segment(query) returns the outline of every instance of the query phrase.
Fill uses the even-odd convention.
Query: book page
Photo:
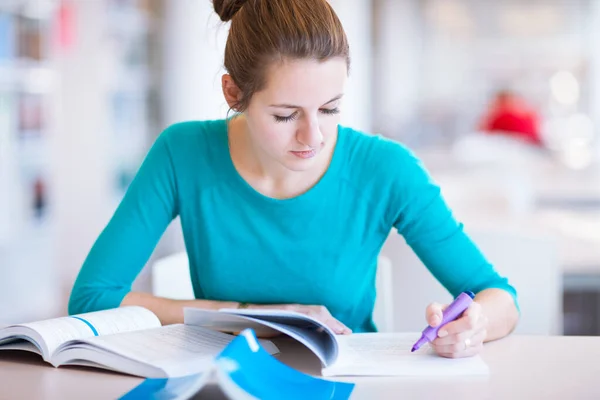
[[[174,324],[148,330],[124,333],[116,335],[95,337],[84,340],[65,344],[65,348],[89,345],[113,353],[115,358],[128,358],[160,369],[166,372],[167,376],[184,376],[201,372],[211,364],[214,357],[220,353],[236,336],[200,327],[180,324]],[[277,347],[269,341],[259,340],[261,344],[270,355],[278,352]]]
[[[223,309],[216,311],[191,308],[184,308],[184,319],[186,324],[204,327],[225,332],[238,332],[251,327],[259,337],[266,333],[270,336],[272,332],[279,332],[289,336],[303,344],[313,352],[321,361],[323,365],[331,365],[338,355],[338,347],[335,333],[318,321],[303,314],[279,310],[247,310]]]
[[[18,340],[14,341],[8,341],[4,343],[0,340],[0,350],[21,350],[33,352],[39,354],[39,350],[36,345],[26,340]]]
[[[61,344],[70,340],[138,330],[151,328],[160,326],[160,320],[150,311],[141,307],[131,306],[65,317],[16,325],[19,327],[24,327],[33,330],[43,339],[44,351],[50,357]]]
[[[340,356],[333,366],[322,371],[324,376],[343,375],[398,376],[446,376],[469,375],[487,375],[490,371],[480,356],[457,359],[450,359],[437,356],[428,344],[412,354],[411,349],[421,333],[365,333],[342,336],[338,338],[340,345]]]

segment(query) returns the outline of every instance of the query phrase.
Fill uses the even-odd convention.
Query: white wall
[[[600,160],[600,49],[600,1],[590,1],[589,28],[589,33],[587,42],[587,46],[590,56],[590,64],[589,68],[590,74],[590,114],[595,127],[596,147],[596,154]]]
[[[420,86],[420,63],[422,47],[419,6],[419,0],[375,0],[374,31],[375,38],[374,63],[374,73],[372,77],[374,94],[372,98],[374,121],[374,129],[379,133],[384,131],[393,137],[407,121],[415,113]]]
[[[373,0],[331,0],[330,2],[337,14],[346,32],[348,38],[352,63],[348,85],[343,102],[341,124],[360,130],[371,133],[373,129],[372,112],[373,105],[372,98],[372,66],[373,56],[372,33]]]
[[[210,1],[179,0],[165,2],[164,7],[162,49],[163,54],[162,85],[162,105],[165,126],[183,120],[221,118],[226,115],[227,109],[221,90],[221,75],[225,72],[222,68],[226,36],[230,25],[222,25]]]

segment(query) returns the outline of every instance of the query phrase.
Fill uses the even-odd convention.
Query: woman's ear
[[[242,92],[229,74],[224,74],[222,77],[222,87],[223,93],[229,107],[235,111],[239,111],[236,108],[243,97]]]

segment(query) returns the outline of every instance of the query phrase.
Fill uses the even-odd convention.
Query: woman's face
[[[314,60],[288,60],[274,64],[267,71],[267,81],[264,89],[254,94],[245,113],[250,136],[261,157],[266,161],[278,163],[291,171],[304,171],[309,169],[324,157],[329,157],[337,136],[337,128],[340,118],[340,105],[347,77],[346,61],[340,57],[321,62]]]

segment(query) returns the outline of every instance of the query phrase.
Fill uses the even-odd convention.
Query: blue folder
[[[316,399],[344,400],[349,398],[354,388],[354,384],[321,379],[300,372],[280,362],[261,347],[252,329],[246,329],[227,346],[215,359],[211,369],[197,375],[164,379],[147,379],[122,397],[121,400],[137,400],[141,399],[170,400],[188,399],[198,394],[208,382],[216,382],[224,394],[232,400],[251,399]]]

